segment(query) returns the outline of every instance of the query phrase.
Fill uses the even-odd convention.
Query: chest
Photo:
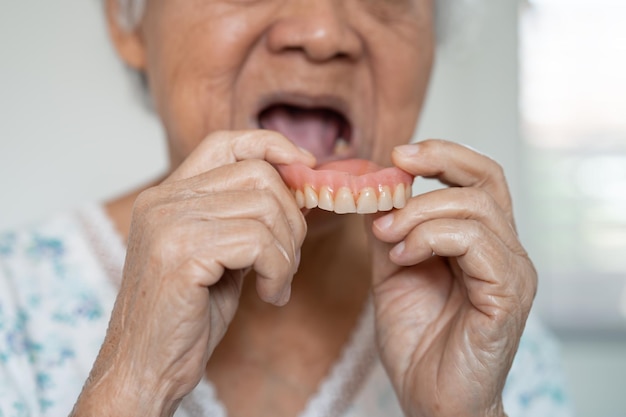
[[[373,347],[373,338],[368,324],[366,327],[360,310],[349,314],[333,315],[333,320],[320,320],[320,315],[310,318],[295,315],[288,320],[273,320],[267,323],[257,318],[253,320],[249,317],[236,317],[223,341],[214,353],[207,367],[207,377],[214,387],[218,399],[226,410],[228,417],[251,416],[293,417],[302,415],[311,401],[315,401],[321,391],[328,390],[331,384],[335,392],[340,387],[334,378],[338,368],[347,368],[346,360],[365,365],[367,361],[354,352],[356,346],[368,345]]]

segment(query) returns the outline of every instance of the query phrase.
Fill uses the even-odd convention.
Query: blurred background
[[[559,337],[572,400],[580,417],[626,417],[626,24],[626,0],[483,0],[484,9],[466,19],[482,19],[482,24],[471,26],[462,39],[451,39],[440,48],[431,91],[416,138],[439,137],[465,143],[495,158],[504,166],[511,186],[521,236],[540,272],[540,287],[535,310]],[[39,220],[53,212],[117,195],[162,173],[166,166],[164,143],[158,123],[142,103],[131,77],[116,59],[106,37],[99,1],[69,0],[46,2],[39,0],[0,0],[0,230]],[[432,186],[417,182],[418,191]]]

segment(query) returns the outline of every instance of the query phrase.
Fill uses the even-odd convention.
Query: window
[[[532,228],[528,245],[542,277],[538,304],[545,318],[557,329],[563,331],[615,330],[626,329],[626,24],[626,0],[535,0],[524,8],[521,26],[521,122],[526,154],[525,162],[527,207],[530,211],[529,224]]]

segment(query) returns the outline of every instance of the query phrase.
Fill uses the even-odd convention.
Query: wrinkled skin
[[[115,24],[116,2],[108,0],[107,7],[113,42],[124,62],[146,73],[156,109],[167,134],[172,170],[163,181],[110,203],[107,208],[119,231],[129,239],[123,280],[103,346],[72,415],[170,415],[205,374],[212,378],[232,415],[247,414],[240,402],[229,402],[228,375],[244,371],[224,368],[237,350],[246,348],[260,355],[277,349],[273,340],[245,347],[235,344],[241,328],[277,329],[284,350],[278,355],[289,370],[299,359],[289,345],[309,328],[300,321],[290,327],[290,315],[303,314],[312,329],[331,329],[322,337],[310,330],[321,367],[309,366],[307,373],[328,369],[340,350],[369,292],[374,296],[378,351],[407,416],[502,416],[502,390],[535,293],[536,273],[516,235],[509,194],[501,167],[487,157],[451,142],[431,141],[397,147],[410,140],[426,89],[433,55],[432,6],[430,0],[369,1],[235,0],[152,0],[137,32],[125,32]],[[413,197],[404,209],[354,222],[355,217],[313,212],[304,217],[273,165],[295,163],[314,166],[317,160],[279,133],[256,130],[255,117],[264,99],[282,94],[303,101],[330,97],[347,107],[355,133],[352,144],[357,155],[384,165],[393,164],[415,176],[435,177],[452,188]],[[312,390],[302,397],[275,403],[267,410],[256,407],[256,415],[296,415]],[[319,262],[319,253],[327,242],[333,262]],[[323,375],[294,375],[315,387]],[[261,388],[252,384],[245,389],[251,403]],[[283,308],[267,309],[249,295],[253,292],[263,302]],[[286,398],[284,387],[277,387],[275,398]],[[252,319],[240,312],[253,311]],[[365,235],[369,244],[359,246]]]
[[[373,287],[379,345],[383,360],[405,410],[411,415],[427,416],[442,415],[502,415],[502,405],[497,399],[502,389],[535,294],[536,273],[515,232],[509,194],[501,168],[493,161],[466,148],[441,141],[431,141],[396,149],[393,156],[396,165],[415,175],[434,177],[455,187],[413,197],[406,207],[376,220],[372,231],[378,239],[372,239],[375,269]],[[386,260],[386,246],[380,242],[401,242],[390,249]]]

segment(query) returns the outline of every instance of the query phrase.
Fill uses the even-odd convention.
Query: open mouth
[[[277,131],[299,146],[314,154],[320,163],[336,159],[344,159],[352,156],[352,127],[350,121],[341,111],[328,107],[306,107],[283,103],[269,105],[261,110],[258,116],[258,124],[260,128]]]
[[[279,132],[295,144],[310,151],[317,159],[317,166],[313,168],[300,164],[280,165],[276,167],[286,185],[290,188],[299,207],[310,209],[315,207],[340,214],[349,213],[360,213],[364,214],[390,210],[403,207],[411,196],[412,176],[396,167],[383,168],[369,161],[362,159],[355,159],[360,139],[342,102],[332,97],[311,98],[310,96],[286,94],[272,97],[272,103],[265,101],[258,113],[256,122],[258,127]]]

